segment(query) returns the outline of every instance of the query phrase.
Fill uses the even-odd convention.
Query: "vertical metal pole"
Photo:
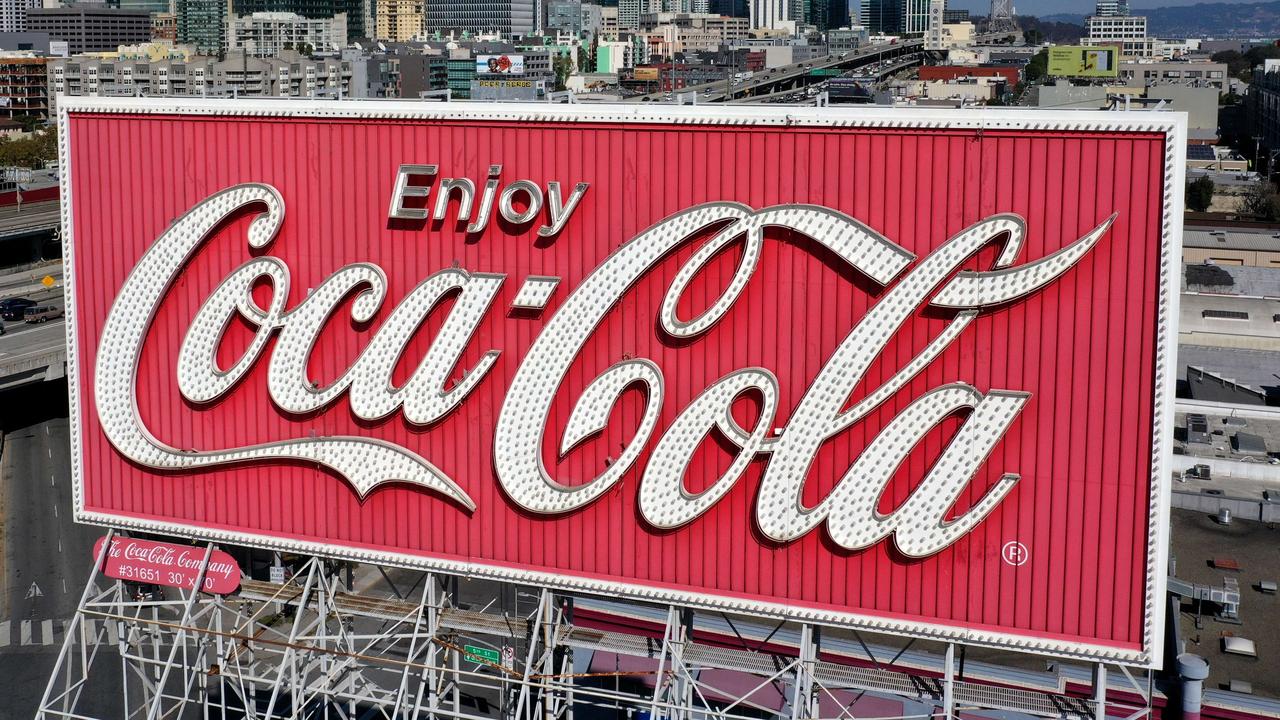
[[[305,586],[299,600],[295,616],[288,639],[289,644],[281,661],[277,681],[273,686],[265,717],[272,717],[274,712],[284,674],[292,664],[295,651],[293,646],[296,642],[315,580],[316,568],[320,561],[313,557],[310,561],[310,566]],[[296,671],[292,674],[296,676]]]
[[[427,636],[426,668],[419,673],[419,683],[412,714],[406,713],[407,717],[416,717],[420,711],[424,682],[428,676],[434,679],[434,640],[435,630],[434,613],[430,608],[434,600],[434,575],[428,572],[424,578],[424,585],[413,633],[411,638],[407,658],[412,663],[417,656],[419,640],[425,619],[427,627]],[[405,705],[408,694],[410,665],[406,664],[403,670],[398,693],[390,717],[394,720],[399,717],[401,710]],[[431,720],[435,720],[434,712],[429,715]],[[431,693],[434,695],[434,686]]]
[[[798,656],[795,667],[795,676],[792,695],[790,699],[792,720],[806,720],[815,716],[812,709],[813,693],[813,672],[816,659],[816,649],[814,639],[814,627],[808,623],[801,625],[801,637]]]
[[[944,717],[948,720],[955,720],[954,673],[954,663],[955,647],[954,643],[948,643],[945,658],[944,687],[944,694],[943,703]]]
[[[167,660],[157,682],[157,691],[147,716],[149,720],[153,720],[159,716],[160,709],[164,695],[164,688],[174,663],[180,646],[185,646],[186,630],[207,573],[209,562],[213,549],[213,543],[207,543],[205,553],[196,580],[184,605],[184,610]],[[158,639],[156,645],[158,651],[160,643]],[[182,705],[185,705],[185,691]]]
[[[1094,694],[1093,698],[1094,706],[1094,716],[1095,720],[1105,720],[1106,715],[1107,680],[1108,676],[1105,663],[1095,663],[1093,670],[1093,686]]]

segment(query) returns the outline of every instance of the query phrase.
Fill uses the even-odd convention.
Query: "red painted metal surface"
[[[527,124],[98,115],[77,112],[70,118],[85,510],[122,517],[515,568],[1132,650],[1142,644],[1164,148],[1162,134]],[[581,511],[552,518],[521,512],[504,496],[493,471],[492,432],[511,377],[541,327],[571,290],[617,246],[670,214],[713,199],[760,206],[789,202],[817,203],[846,212],[921,257],[980,218],[1015,212],[1028,220],[1024,262],[1058,251],[1116,211],[1118,220],[1099,245],[1062,279],[1032,298],[984,313],[941,357],[864,421],[823,447],[805,486],[806,504],[825,496],[866,443],[914,397],[947,381],[1030,392],[1033,397],[956,506],[967,510],[1005,471],[1021,473],[1019,485],[974,532],[931,558],[906,560],[884,542],[861,552],[840,552],[817,530],[786,546],[765,541],[753,524],[762,460],[709,513],[677,531],[655,532],[637,514],[637,486],[646,455],[612,491]],[[217,449],[310,435],[352,434],[381,438],[415,450],[454,478],[477,504],[473,515],[431,494],[403,486],[381,487],[362,502],[340,478],[312,467],[282,464],[180,474],[151,471],[125,461],[102,435],[92,401],[92,369],[105,316],[134,263],[170,222],[216,191],[241,182],[271,183],[286,199],[285,223],[269,254],[285,259],[293,276],[289,307],[346,263],[376,262],[389,276],[388,301],[370,324],[330,323],[311,358],[311,377],[325,383],[345,370],[398,300],[429,273],[451,266],[509,275],[458,367],[472,367],[490,347],[502,351],[493,370],[455,412],[436,425],[413,429],[398,415],[374,424],[355,421],[344,396],[324,411],[301,418],[282,415],[267,396],[265,356],[235,391],[211,407],[194,407],[179,396],[175,380],[176,352],[200,303],[246,257],[244,218],[228,223],[192,261],[157,313],[140,362],[138,412],[160,440],[179,448]],[[543,455],[553,476],[594,477],[633,435],[645,398],[633,390],[615,407],[606,431],[559,460],[555,451],[570,409],[592,378],[625,356],[651,358],[663,369],[667,394],[657,433],[709,383],[736,369],[758,365],[777,373],[781,388],[779,427],[836,345],[883,292],[843,271],[799,240],[771,235],[760,268],[729,316],[693,343],[668,343],[654,328],[659,301],[695,244],[684,245],[637,284],[588,342],[565,379],[548,424]],[[482,236],[467,238],[451,224],[390,225],[386,207],[399,163],[438,163],[441,176],[483,178],[490,164],[502,163],[504,180],[590,182],[590,190],[563,233],[551,241],[491,224]],[[852,400],[879,386],[945,326],[949,314],[919,313],[883,352]],[[886,512],[906,498],[960,423],[954,418],[929,435],[894,478],[879,507]],[[733,272],[736,251],[713,262],[692,289],[680,316],[688,317],[714,299]],[[513,294],[530,274],[562,277],[561,285],[541,315],[510,311]],[[686,486],[701,491],[732,459],[720,445],[707,441],[697,455]],[[409,346],[395,379],[404,381],[444,319],[437,310]],[[248,327],[233,327],[221,360],[233,359],[249,339]],[[1003,561],[1000,548],[1013,540],[1026,546],[1029,559],[1018,567]],[[995,251],[988,247],[968,267],[990,268]]]

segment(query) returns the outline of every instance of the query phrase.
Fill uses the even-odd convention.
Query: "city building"
[[[1226,64],[1213,62],[1131,62],[1121,62],[1119,69],[1119,76],[1128,86],[1183,85],[1195,87],[1209,87],[1224,90],[1228,75]]]
[[[901,36],[919,36],[927,31],[929,23],[929,0],[863,0],[861,5],[860,24],[873,34]]]
[[[534,33],[540,29],[539,13],[545,0],[417,0],[419,5],[424,5],[424,26],[426,33],[461,33],[474,36],[499,34],[507,38]],[[386,0],[392,2],[406,3],[407,0]],[[381,15],[378,19],[381,27]]]
[[[1221,266],[1238,266],[1272,268],[1280,270],[1280,238],[1276,238],[1276,231],[1270,228],[1205,226],[1201,225],[1189,225],[1184,229],[1182,261],[1188,265],[1209,263]]]
[[[794,33],[795,25],[795,19],[792,14],[792,0],[749,0],[749,20],[751,29],[786,30]]]
[[[375,34],[378,39],[399,42],[415,39],[423,35],[425,26],[425,0],[376,0],[375,21]]]
[[[1254,69],[1249,86],[1249,91],[1245,98],[1250,132],[1253,136],[1261,138],[1260,144],[1270,152],[1280,151],[1280,60],[1266,60],[1263,66]]]
[[[1011,87],[1017,84],[1021,77],[1021,68],[1017,66],[999,66],[935,65],[933,66],[920,66],[918,75],[920,80],[927,81],[955,81],[981,77],[993,77],[1002,78]]]
[[[446,78],[447,86],[453,98],[466,99],[470,98],[471,86],[471,81],[476,78],[475,61],[469,52],[462,51],[450,56],[446,63]]]
[[[255,96],[290,97],[350,97],[351,66],[347,61],[339,59],[310,59],[287,49],[277,58],[255,58],[238,51],[228,53],[224,60],[206,56],[194,56],[185,61],[120,60],[86,55],[49,60],[50,89],[56,94],[71,96],[159,96],[180,95],[222,97]]]
[[[1157,40],[1148,36],[1147,18],[1143,16],[1113,15],[1093,15],[1085,19],[1085,35],[1081,40],[1081,44],[1093,46],[1098,45],[1115,45],[1120,47],[1122,56],[1127,57],[1152,57],[1156,52]]]
[[[704,14],[710,12],[710,0],[618,0],[618,22],[620,30],[638,29],[641,16],[653,13],[693,13]],[[779,2],[789,2],[792,0],[775,0]]]
[[[153,40],[164,40],[176,42],[177,38],[177,17],[175,13],[167,12],[151,13],[151,20],[152,32],[151,36]]]
[[[448,88],[448,59],[441,54],[409,53],[399,56],[400,88],[399,98],[417,98],[422,97],[423,93],[440,91]]]
[[[21,32],[27,30],[26,19],[28,10],[41,7],[41,0],[0,0],[0,32]]]
[[[545,0],[544,4],[547,9],[547,15],[546,30],[551,31],[559,31],[578,35],[583,32],[584,16],[584,7],[593,7],[589,4],[585,5],[581,0]]]
[[[70,6],[57,8],[37,8],[27,11],[27,29],[33,32],[47,33],[51,39],[65,41],[71,54],[108,51],[114,50],[117,46],[146,42],[151,39],[151,21],[149,12],[80,6]],[[193,0],[179,0],[179,2],[190,2]]]
[[[0,117],[11,118],[22,115],[26,115],[44,118],[49,117],[49,96],[46,66],[47,58],[35,56],[32,52],[0,52]]]
[[[107,0],[106,6],[119,8],[125,10],[139,11],[148,13],[169,12],[171,8],[170,0]]]
[[[307,18],[293,13],[281,12],[257,12],[232,18],[228,26],[228,48],[236,50],[243,50],[253,57],[271,57],[280,55],[282,51],[295,49],[307,55],[311,51],[340,51],[345,44],[347,36],[346,14],[342,13],[330,18]]]
[[[1129,8],[1127,0],[1099,0],[1096,2],[1094,15],[1097,17],[1123,17],[1129,15]]]
[[[236,15],[249,15],[260,12],[281,12],[292,13],[308,19],[323,19],[335,17],[340,14],[345,14],[346,18],[347,33],[346,42],[372,37],[371,32],[375,29],[366,22],[373,9],[373,0],[232,0],[232,12]]]
[[[351,67],[351,77],[349,85],[350,97],[354,99],[400,98],[402,57],[390,53],[380,52],[369,53],[360,48],[344,48],[341,53],[342,61]]]
[[[195,45],[200,53],[210,55],[222,53],[226,46],[226,34],[228,15],[228,0],[175,0],[176,20],[176,37],[179,42]]]
[[[1280,267],[1255,267],[1205,262],[1184,266],[1179,325],[1179,343],[1203,346],[1230,347],[1263,350],[1280,350],[1280,297]]]
[[[826,34],[828,53],[837,54],[854,51],[868,43],[868,34],[865,28],[858,26],[829,29]]]
[[[48,33],[18,32],[0,33],[0,50],[13,51],[28,51],[42,55],[57,54],[51,52],[51,39]]]

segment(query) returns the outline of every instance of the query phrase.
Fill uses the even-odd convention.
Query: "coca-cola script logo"
[[[495,429],[494,465],[507,497],[529,512],[548,514],[572,513],[599,498],[635,466],[652,437],[658,437],[640,475],[639,508],[647,522],[661,529],[689,524],[724,497],[753,460],[768,457],[754,514],[759,531],[774,541],[789,542],[824,524],[830,539],[847,550],[865,548],[890,536],[902,554],[919,557],[935,554],[972,530],[1004,499],[1020,478],[1012,467],[961,517],[946,518],[949,510],[1031,397],[1017,388],[981,390],[962,382],[945,383],[920,395],[885,426],[821,503],[807,508],[802,501],[803,485],[820,445],[864,417],[914,378],[960,336],[984,307],[1016,302],[1058,280],[1098,243],[1116,216],[1051,255],[1018,265],[1025,232],[1021,217],[996,214],[961,231],[922,259],[843,213],[816,205],[784,205],[755,209],[731,201],[698,205],[668,217],[620,246],[574,289],[534,341],[509,386]],[[117,370],[136,367],[153,313],[213,228],[244,208],[264,209],[248,227],[246,259],[205,299],[182,343],[178,360],[177,388],[192,403],[209,403],[225,395],[257,363],[266,361],[269,395],[279,410],[299,414],[319,410],[346,393],[353,415],[372,422],[399,412],[407,424],[428,425],[450,414],[486,376],[499,351],[491,350],[457,382],[446,387],[449,375],[506,277],[451,267],[432,274],[399,301],[363,352],[337,380],[319,387],[307,377],[308,358],[320,330],[346,297],[355,294],[351,312],[357,322],[369,321],[386,301],[387,279],[380,266],[362,262],[342,267],[294,307],[286,307],[291,273],[284,259],[248,254],[269,247],[284,220],[284,200],[270,185],[242,183],[209,197],[166,230],[147,251],[123,286],[105,323],[97,356],[94,397],[104,432],[120,453],[148,468],[194,471],[237,463],[289,460],[317,462],[343,476],[361,497],[388,481],[408,482],[436,492],[467,512],[476,506],[466,492],[432,461],[409,448],[363,436],[304,437],[261,445],[190,451],[168,446],[145,428],[136,407],[136,374]],[[662,368],[647,358],[625,359],[599,375],[580,396],[560,436],[561,454],[604,428],[612,405],[627,388],[642,384],[648,399],[632,441],[598,477],[582,479],[553,478],[540,452],[552,402],[574,358],[608,312],[658,261],[694,238],[710,236],[683,265],[665,294],[657,319],[672,338],[694,339],[716,324],[734,304],[754,273],[768,226],[803,234],[886,291],[843,338],[779,431],[774,432],[780,386],[775,375],[763,367],[743,367],[711,383],[659,436],[658,419],[665,398]],[[946,329],[882,385],[843,410],[865,371],[907,319],[926,305],[955,313]],[[907,500],[887,516],[876,511],[883,489],[917,443],[944,418],[968,411],[958,432]],[[741,243],[741,256],[731,281],[697,317],[678,317],[679,302],[700,270],[730,243]],[[715,429],[739,449],[729,468],[701,492],[688,493],[682,478],[700,439]],[[444,326],[408,381],[395,387],[391,374],[412,332],[446,295],[456,297]],[[227,325],[239,315],[257,331],[235,363],[222,368],[215,357]],[[516,304],[541,307],[560,279],[530,276],[517,294]],[[754,427],[741,427],[729,412],[734,400],[748,391],[762,399]],[[568,204],[553,196],[549,232],[559,231],[586,187],[581,184]],[[990,271],[957,271],[960,265],[991,243],[1000,250]],[[424,196],[400,179],[389,215],[405,211],[402,194]],[[528,222],[537,211],[518,213],[505,193],[498,211]],[[251,290],[265,281],[272,289],[269,303],[256,303]],[[478,217],[492,209],[492,188],[487,188]],[[542,196],[527,182],[531,207]],[[268,359],[262,357],[272,336],[277,339]]]
[[[108,540],[105,536],[96,542],[93,551],[94,560],[103,559],[102,570],[108,577],[137,582],[190,589],[199,581],[201,591],[224,594],[235,591],[240,581],[240,569],[234,558],[222,551],[133,538],[113,537],[103,558],[103,546]]]

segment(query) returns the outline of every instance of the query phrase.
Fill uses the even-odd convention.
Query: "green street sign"
[[[500,653],[495,650],[475,646],[465,645],[464,648],[465,653],[464,657],[466,661],[479,664],[487,662],[489,663],[498,664],[500,660]]]

